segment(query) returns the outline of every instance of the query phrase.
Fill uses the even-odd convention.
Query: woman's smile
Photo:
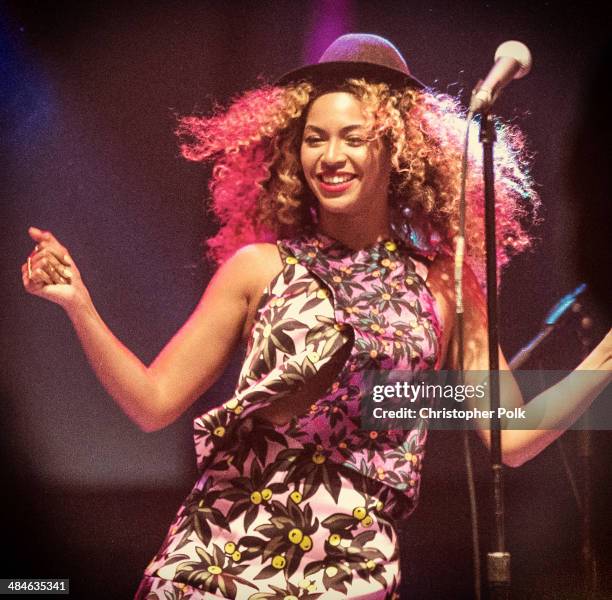
[[[338,171],[336,172],[326,172],[317,174],[318,183],[318,187],[324,192],[332,195],[337,194],[342,194],[350,188],[356,180],[356,174]]]
[[[347,92],[331,92],[318,97],[311,105],[304,129],[301,148],[301,161],[306,181],[319,202],[319,211],[323,221],[331,215],[367,215],[367,219],[379,222],[384,220],[381,216],[387,212],[387,195],[390,167],[389,153],[381,138],[372,136],[374,118],[366,114],[360,99]]]

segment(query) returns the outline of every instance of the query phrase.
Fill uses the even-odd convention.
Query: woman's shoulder
[[[268,260],[278,254],[278,251],[276,243],[268,242],[254,242],[240,247],[232,256],[229,260],[246,264],[250,263],[254,265],[263,260]]]
[[[434,287],[439,294],[443,295],[447,302],[454,305],[455,295],[455,257],[449,252],[440,252],[429,262],[427,281],[428,286]],[[482,297],[482,291],[477,276],[469,263],[466,260],[463,265],[463,291],[465,300],[470,300]]]
[[[226,271],[228,285],[238,285],[247,304],[247,313],[241,339],[246,340],[251,330],[262,295],[269,284],[283,268],[278,249],[275,243],[258,242],[245,245],[237,250],[224,264],[221,269]]]
[[[238,268],[243,269],[267,270],[271,265],[275,264],[282,265],[276,244],[269,242],[255,242],[241,247],[234,253],[228,261],[234,263]]]
[[[282,263],[276,243],[260,242],[248,244],[238,249],[226,262],[222,267],[229,277],[235,277],[240,279],[245,287],[247,296],[257,295],[282,269]]]

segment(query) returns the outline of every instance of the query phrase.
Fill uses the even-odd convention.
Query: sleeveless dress
[[[399,240],[383,240],[361,250],[353,250],[321,233],[276,242],[284,267],[263,292],[235,393],[229,401],[195,419],[195,443],[200,477],[178,513],[159,552],[149,564],[135,598],[143,600],[200,599],[274,600],[279,599],[322,600],[399,598],[400,577],[396,522],[407,517],[416,506],[427,429],[425,421],[417,421],[412,431],[369,431],[360,429],[359,407],[364,371],[398,369],[416,372],[439,368],[441,323],[435,302],[426,285],[427,263]],[[278,427],[258,416],[258,409],[291,397],[326,366],[335,368],[335,379],[323,395],[303,414],[294,416],[289,423]]]

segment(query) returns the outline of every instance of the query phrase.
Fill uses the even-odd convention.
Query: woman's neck
[[[367,215],[358,217],[354,215],[324,213],[320,217],[318,228],[322,233],[341,242],[346,246],[356,250],[372,245],[381,239],[387,239],[391,237],[388,215],[385,210],[385,215]]]

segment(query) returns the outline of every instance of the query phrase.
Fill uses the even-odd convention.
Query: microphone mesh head
[[[526,45],[518,41],[506,41],[499,46],[495,54],[495,62],[500,58],[510,58],[514,59],[519,63],[521,68],[514,77],[514,79],[522,78],[529,73],[532,65],[532,57],[530,52]]]

